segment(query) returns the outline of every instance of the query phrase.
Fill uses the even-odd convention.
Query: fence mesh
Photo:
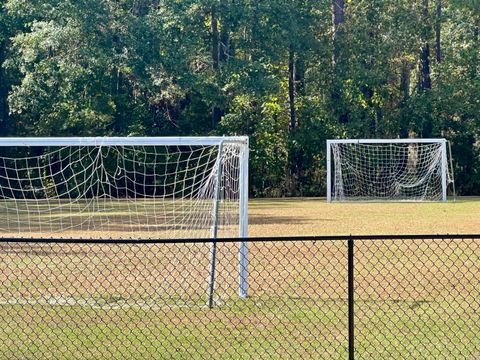
[[[355,307],[356,347],[358,354],[368,358],[420,358],[477,359],[480,355],[480,241],[471,239],[429,239],[401,240],[392,240],[356,242],[355,265],[356,300]]]
[[[248,299],[238,297],[238,244],[225,239],[217,242],[215,289],[213,308],[208,307],[211,244],[203,242],[64,242],[7,241],[0,241],[0,358],[10,359],[191,358],[347,358],[349,354],[349,323],[354,325],[355,358],[475,358],[480,356],[480,238],[353,239],[354,317],[349,319],[348,282],[348,238],[249,239]]]

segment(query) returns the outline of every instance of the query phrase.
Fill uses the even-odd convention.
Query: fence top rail
[[[412,138],[406,138],[402,139],[335,139],[327,140],[327,144],[391,144],[420,143],[445,143],[447,139],[441,138],[430,138],[432,139],[420,138],[416,139]]]
[[[205,238],[150,239],[116,239],[112,238],[106,239],[59,238],[27,238],[5,237],[0,237],[0,243],[41,243],[82,244],[157,244],[180,243],[210,243],[214,242],[219,243],[246,242],[287,242],[310,241],[343,241],[354,240],[358,241],[367,240],[385,241],[390,240],[454,240],[465,239],[480,240],[480,234],[406,234],[404,235],[350,235],[328,236],[292,236],[270,237],[249,237],[241,238],[237,237],[229,238],[216,238],[218,239]]]
[[[23,137],[6,137],[0,138],[0,147],[23,146],[124,146],[149,146],[160,145],[183,146],[219,145],[221,143],[235,143],[244,145],[248,144],[248,136],[211,136],[209,137]]]

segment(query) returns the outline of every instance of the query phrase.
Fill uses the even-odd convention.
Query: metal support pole
[[[348,348],[349,360],[354,360],[354,303],[355,305],[354,298],[354,241],[351,236],[348,240]]]
[[[451,181],[452,185],[452,190],[454,202],[456,201],[456,194],[455,181],[453,164],[453,160],[450,141],[448,141],[448,145],[449,155],[448,153],[450,169],[451,173],[450,174],[451,176],[449,180]]]
[[[239,219],[239,232],[240,238],[248,238],[248,191],[249,147],[248,138],[246,142],[241,148],[240,153],[240,170],[239,209],[240,218]],[[239,244],[239,290],[238,288],[240,298],[246,298],[248,295],[248,247],[246,241],[240,241]]]
[[[217,248],[218,226],[218,222],[219,206],[221,195],[222,164],[223,142],[221,142],[219,146],[217,161],[216,163],[217,173],[214,196],[213,207],[213,214],[212,237],[213,241],[211,245],[211,249],[210,254],[211,254],[210,269],[209,290],[208,303],[209,308],[213,307],[214,300],[215,278],[216,258]]]
[[[447,172],[448,171],[447,154],[446,140],[444,140],[441,144],[441,171],[442,193],[442,201],[445,202],[447,201],[447,190],[448,182],[447,184],[448,179]]]
[[[330,140],[327,140],[327,152],[326,156],[327,162],[327,201],[329,204],[332,200],[331,198],[332,196],[331,191],[332,193],[331,184],[331,144]]]

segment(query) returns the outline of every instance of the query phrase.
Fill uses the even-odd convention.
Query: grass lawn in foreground
[[[236,247],[219,244],[215,309],[206,308],[209,258],[209,245],[130,246],[126,248],[105,245],[75,247],[1,244],[0,251],[0,358],[54,358],[69,359],[136,358],[277,358],[347,358],[346,245],[343,241],[290,243],[250,243],[250,298],[243,301],[236,297]],[[363,242],[356,245],[356,327],[358,358],[460,358],[480,352],[480,280],[480,241],[442,242],[428,240],[420,242]],[[416,233],[475,233],[479,227],[480,202],[475,199],[462,199],[454,203],[364,203],[328,204],[322,199],[300,199],[274,200],[266,199],[250,201],[250,232],[251,236]]]

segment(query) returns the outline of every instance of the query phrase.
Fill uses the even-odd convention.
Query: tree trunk
[[[436,19],[435,24],[436,46],[436,62],[439,63],[442,61],[441,40],[441,33],[442,11],[442,0],[435,0],[437,1],[436,6]]]
[[[258,54],[259,42],[260,44],[259,37],[260,28],[259,23],[259,11],[258,4],[259,0],[252,0],[252,20],[250,32],[251,36],[250,37],[250,61],[257,61],[259,57]]]
[[[408,69],[404,66],[403,65],[401,69],[400,80],[400,91],[402,95],[402,102],[405,102],[408,98],[409,97],[410,77],[411,73],[409,69]]]
[[[348,114],[342,106],[341,99],[342,101],[341,79],[337,69],[337,66],[341,60],[341,39],[343,32],[342,28],[345,18],[344,14],[345,10],[345,4],[344,0],[332,0],[332,11],[333,33],[333,50],[332,59],[333,71],[332,90],[331,95],[333,112],[338,119],[339,123],[348,123]]]
[[[212,41],[211,46],[212,68],[214,72],[214,76],[218,76],[219,69],[220,49],[218,25],[218,19],[215,5],[212,5],[211,12],[211,37]],[[212,129],[219,123],[221,119],[222,113],[221,109],[215,104],[212,109]]]
[[[474,61],[472,65],[472,79],[476,79],[478,75],[478,68],[480,61],[479,62],[480,54],[480,13],[476,14],[473,35],[474,48],[475,50],[476,48]]]
[[[212,63],[212,67],[214,71],[217,71],[219,66],[219,43],[218,20],[215,5],[212,5],[211,12],[211,48]]]
[[[295,104],[297,91],[303,91],[304,82],[303,78],[303,65],[300,55],[296,52],[293,44],[290,44],[289,49],[289,54],[288,69],[289,73],[288,92],[289,96],[290,118],[289,130],[291,135],[295,138],[295,133],[299,126],[297,118]],[[300,182],[303,166],[303,149],[296,146],[290,147],[289,158],[290,187],[289,192],[290,195],[302,195],[301,180]],[[297,73],[299,77],[297,79]]]
[[[344,21],[344,15],[345,7],[344,0],[332,0],[332,9],[333,31],[333,44],[334,48],[333,53],[333,64],[337,64],[340,53],[340,49],[339,40],[343,32],[341,25]]]
[[[419,68],[419,82],[418,86],[420,91],[431,89],[430,65],[430,51],[429,44],[425,43],[421,50]]]
[[[374,99],[376,90],[375,85],[371,85],[367,81],[360,89],[366,98],[368,106],[371,110],[367,112],[367,116],[369,116],[369,136],[374,138],[378,136],[378,130],[382,114],[379,104],[374,102]],[[367,5],[366,21],[367,20],[369,29],[368,34],[369,40],[377,49],[378,43],[377,27],[379,20],[379,12],[377,6],[372,3]],[[370,58],[363,60],[366,75],[367,74],[371,73],[374,68],[375,70],[377,61],[376,56],[371,56]]]
[[[302,55],[301,53],[297,51],[295,63],[295,90],[297,94],[304,94],[305,90],[305,66]]]
[[[424,28],[423,32],[422,37],[423,44],[420,51],[419,69],[418,82],[418,87],[419,91],[431,89],[430,63],[430,49],[428,41],[429,39],[429,34],[428,19],[429,15],[428,12],[428,8],[429,0],[423,0],[423,14]]]
[[[140,2],[134,4],[132,8],[132,12],[135,16],[142,17],[146,16],[148,14],[149,8],[155,6],[155,4],[147,4],[147,2],[140,1]]]
[[[2,41],[0,44],[0,136],[7,136],[7,129],[9,117],[8,104],[7,99],[9,90],[8,88],[6,76],[5,71],[3,68],[3,64],[6,58],[7,41]]]
[[[402,97],[400,104],[400,108],[404,109],[410,96],[411,76],[415,64],[411,62],[408,58],[404,58],[401,63],[400,72],[400,90]],[[409,123],[410,119],[406,117],[404,112],[402,110],[402,115],[400,121],[400,138],[407,138],[409,131]]]
[[[402,102],[404,102],[409,99],[410,93],[410,85],[412,68],[412,64],[407,60],[403,60],[401,65],[400,74],[400,89],[402,96]]]
[[[233,56],[231,40],[230,37],[226,24],[223,24],[220,36],[219,60],[219,61],[224,62],[228,61],[229,58]]]
[[[289,49],[289,61],[288,65],[289,75],[288,91],[289,95],[290,117],[290,131],[294,131],[296,128],[296,123],[295,100],[295,52],[292,44],[290,44]]]

